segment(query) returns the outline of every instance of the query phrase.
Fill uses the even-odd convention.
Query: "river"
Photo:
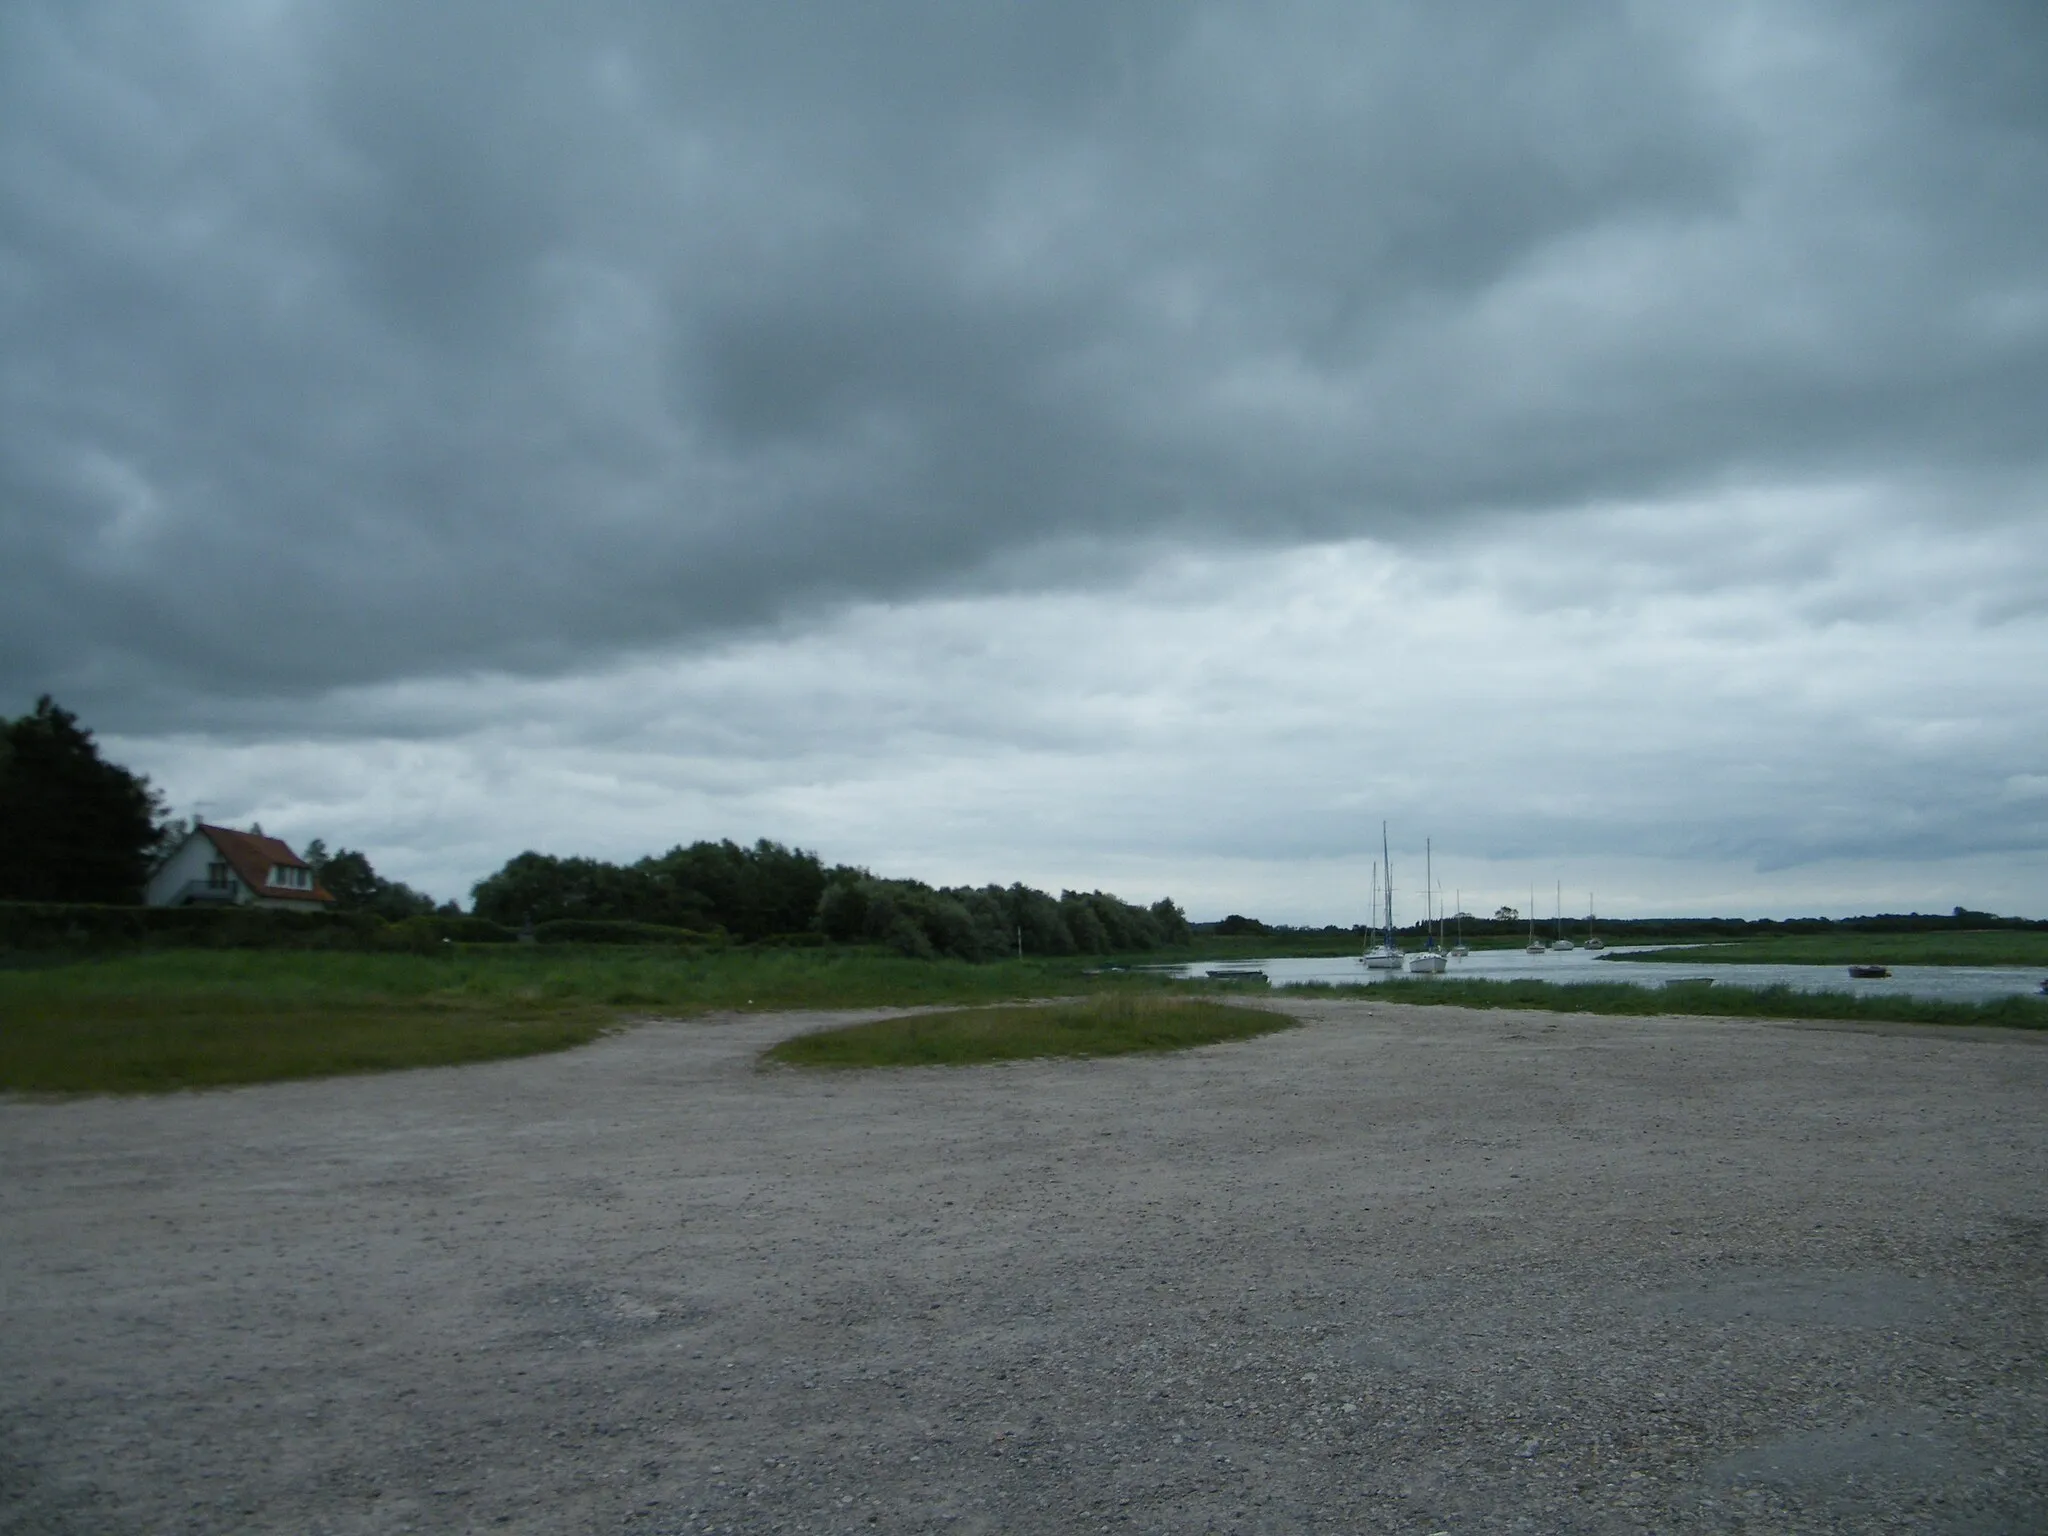
[[[1446,975],[1452,978],[1573,982],[1624,982],[1650,987],[1710,977],[1719,985],[1751,987],[1782,985],[1798,990],[1910,996],[1970,1003],[2039,992],[2044,971],[2010,967],[1894,966],[1886,979],[1851,979],[1845,965],[1755,964],[1716,964],[1709,961],[1617,962],[1609,957],[1677,946],[1662,945],[1528,954],[1520,949],[1475,950],[1469,957],[1451,959]],[[1381,983],[1394,973],[1365,969],[1355,957],[1271,958],[1259,960],[1211,961],[1166,968],[1190,980],[1217,970],[1258,966],[1275,986],[1321,983],[1355,985]]]

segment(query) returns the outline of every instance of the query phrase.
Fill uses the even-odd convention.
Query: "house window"
[[[311,883],[310,872],[303,867],[281,866],[272,866],[269,882],[274,887],[294,889],[310,889]]]
[[[230,888],[229,865],[224,861],[214,861],[207,865],[207,884],[209,888],[222,889]]]

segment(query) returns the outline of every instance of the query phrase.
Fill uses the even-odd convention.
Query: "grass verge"
[[[1838,1019],[2048,1029],[2048,1000],[2019,997],[1976,1003],[1949,1002],[1908,997],[1801,991],[1780,985],[1761,988],[1677,983],[1654,987],[1624,982],[1562,983],[1533,980],[1401,979],[1371,985],[1288,987],[1289,992],[1376,996],[1390,1002],[1489,1009],[1524,1009],[1638,1016],[1683,1015],[1761,1018]]]
[[[9,1012],[0,1031],[0,1087],[34,1093],[132,1093],[242,1084],[499,1059],[564,1049],[596,1039],[610,1021],[608,1015],[590,1009],[526,1014],[443,1003],[281,1007],[246,998],[132,998],[111,1009],[33,1008]]]
[[[1044,1057],[1088,1057],[1169,1051],[1262,1035],[1293,1027],[1294,1019],[1271,1011],[1178,997],[1112,993],[1048,1005],[993,1007],[897,1017],[810,1033],[780,1042],[763,1053],[763,1061],[802,1066],[835,1068],[973,1064]]]
[[[1658,961],[1686,964],[1853,964],[2048,967],[2048,933],[2028,931],[1967,931],[1954,933],[1838,934],[1770,937],[1609,956],[1615,962]]]
[[[55,1093],[156,1091],[477,1061],[573,1047],[635,1017],[743,1010],[990,1003],[1107,989],[1161,995],[1174,987],[1158,977],[1081,977],[1084,960],[986,963],[917,960],[857,950],[782,950],[687,954],[668,948],[451,945],[427,954],[336,951],[166,950],[78,960],[15,957],[0,973],[0,1090]]]

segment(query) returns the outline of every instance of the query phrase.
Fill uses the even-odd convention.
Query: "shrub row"
[[[28,949],[126,947],[144,944],[211,947],[353,947],[363,943],[384,926],[380,919],[366,913],[342,914],[245,907],[169,907],[0,901],[0,949]]]
[[[371,912],[301,911],[248,906],[168,907],[0,901],[0,951],[123,949],[141,947],[376,949],[437,947],[443,943],[510,944],[522,937],[517,930],[477,915],[421,914],[390,922]],[[706,947],[727,944],[725,932],[619,920],[561,919],[536,925],[532,933],[539,943]],[[757,942],[766,945],[806,946],[826,943],[823,934],[770,934]]]

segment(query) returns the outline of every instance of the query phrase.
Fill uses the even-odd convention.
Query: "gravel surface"
[[[873,1014],[755,1016],[647,1025],[570,1054],[482,1066],[143,1099],[0,1103],[0,1529],[23,1532],[764,1531],[2041,1531],[2048,1528],[2048,1039],[2023,1034],[1506,1013],[1295,999],[1300,1030],[1172,1057],[833,1074],[757,1069],[755,1052],[792,1031]]]

